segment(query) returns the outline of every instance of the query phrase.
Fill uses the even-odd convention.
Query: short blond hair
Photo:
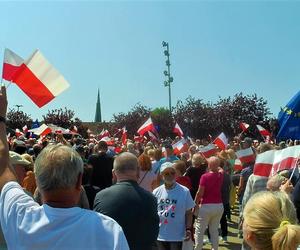
[[[257,248],[267,250],[295,250],[300,242],[300,226],[296,225],[297,221],[296,212],[294,205],[285,193],[281,192],[275,192],[263,191],[255,194],[247,203],[244,210],[244,221],[249,229],[255,236],[255,243]]]
[[[199,153],[195,153],[192,158],[192,165],[195,166],[199,166],[205,163],[206,161],[206,159]]]

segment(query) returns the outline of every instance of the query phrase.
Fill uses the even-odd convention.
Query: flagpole
[[[299,155],[297,159],[297,160],[292,172],[290,177],[289,180],[290,182],[294,174],[295,170],[297,167],[299,159]]]
[[[8,89],[8,88],[11,84],[13,82],[10,81],[7,86],[6,89]]]
[[[260,132],[260,134],[263,139],[265,143],[266,139]]]
[[[239,135],[238,139],[239,138],[240,141],[242,134],[244,133],[244,129]]]

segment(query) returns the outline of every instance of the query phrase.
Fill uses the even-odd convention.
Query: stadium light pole
[[[169,110],[171,115],[172,113],[171,96],[171,84],[173,81],[173,77],[171,76],[170,69],[170,64],[171,66],[170,59],[169,46],[168,42],[163,41],[162,44],[163,48],[165,48],[164,53],[167,59],[166,62],[167,70],[164,71],[164,75],[168,78],[164,81],[164,86],[167,87],[168,87],[169,99]]]
[[[17,107],[17,112],[19,112],[19,110],[22,106],[23,108],[23,105],[15,105],[13,106]]]

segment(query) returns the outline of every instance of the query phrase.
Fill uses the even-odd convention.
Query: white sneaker
[[[206,244],[210,244],[211,243],[209,239],[204,239],[203,242],[204,246]]]

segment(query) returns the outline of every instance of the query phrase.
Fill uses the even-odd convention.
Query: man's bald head
[[[137,157],[133,154],[128,152],[123,152],[125,153],[122,153],[115,158],[113,166],[114,171],[118,174],[126,174],[132,172],[137,172],[138,168],[138,161]]]

